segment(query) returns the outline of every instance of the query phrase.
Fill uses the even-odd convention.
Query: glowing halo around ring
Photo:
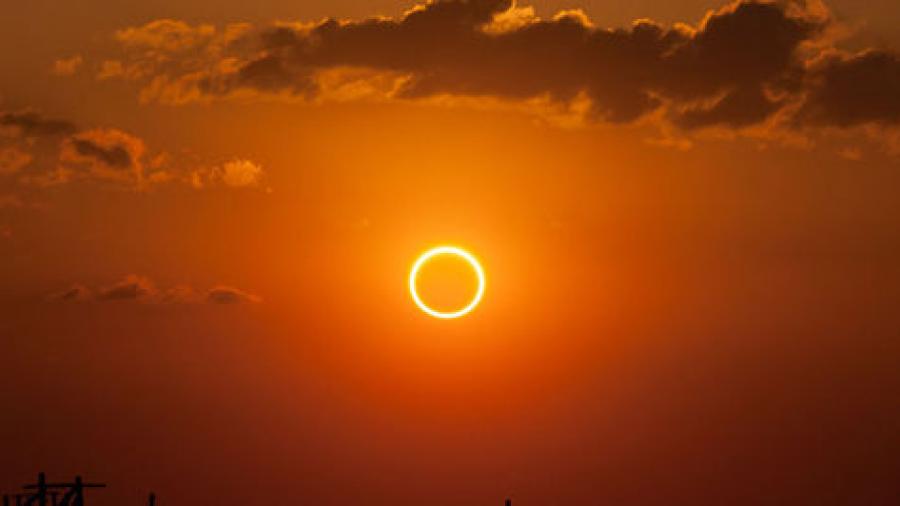
[[[460,317],[472,311],[479,303],[483,295],[485,287],[485,277],[482,267],[476,258],[468,252],[455,246],[438,246],[423,253],[414,263],[409,275],[409,287],[410,293],[416,305],[424,312],[434,317],[442,319],[452,319]],[[462,258],[472,267],[478,278],[478,287],[475,295],[465,307],[453,312],[445,312],[434,310],[423,302],[417,293],[416,280],[420,268],[429,260],[437,255],[452,255]]]

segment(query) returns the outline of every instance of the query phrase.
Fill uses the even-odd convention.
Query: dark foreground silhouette
[[[32,484],[27,484],[22,487],[25,492],[3,495],[3,506],[12,506],[11,498],[15,498],[15,506],[85,506],[84,497],[84,490],[90,488],[105,488],[107,484],[84,482],[81,476],[76,476],[71,483],[59,482],[48,483],[44,472],[40,472],[36,482]],[[148,497],[147,506],[156,506],[156,496],[152,491]],[[508,497],[505,501],[505,506],[512,506],[512,500]]]
[[[40,472],[35,483],[27,484],[22,487],[25,492],[3,495],[3,506],[13,506],[11,499],[15,498],[15,506],[85,506],[84,493],[87,488],[104,488],[107,484],[86,482],[80,476],[76,476],[72,482],[47,482],[45,473]],[[148,506],[155,506],[156,499],[155,494],[149,493]]]

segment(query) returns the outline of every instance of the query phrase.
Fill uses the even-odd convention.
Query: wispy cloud
[[[220,304],[253,303],[260,302],[261,298],[254,294],[229,286],[220,285],[212,288],[206,293],[206,300],[211,303]]]
[[[70,76],[76,73],[83,63],[83,59],[81,55],[75,55],[68,58],[57,59],[54,63],[52,69],[53,74],[61,76]]]

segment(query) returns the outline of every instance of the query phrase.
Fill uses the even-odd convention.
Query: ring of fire
[[[416,305],[424,312],[434,317],[444,319],[451,319],[460,317],[472,311],[479,303],[483,295],[485,287],[485,277],[482,267],[476,258],[468,252],[455,246],[439,246],[424,252],[414,263],[409,275],[409,287],[410,293]],[[420,268],[431,259],[439,255],[451,255],[459,257],[466,261],[472,268],[478,278],[478,285],[475,295],[466,306],[456,311],[448,312],[435,310],[423,302],[419,296],[416,286],[416,281]]]

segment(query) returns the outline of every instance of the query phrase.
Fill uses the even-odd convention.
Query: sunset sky
[[[900,15],[897,0],[764,1],[438,0],[294,0],[11,0],[3,5],[0,59],[0,492],[13,493],[43,469],[54,481],[82,475],[111,486],[88,495],[88,506],[141,506],[153,489],[163,506],[272,504],[490,506],[510,496],[517,505],[887,505],[900,503]],[[461,246],[479,258],[488,280],[483,300],[468,316],[452,320],[432,319],[412,303],[407,284],[410,267],[421,252],[443,243]],[[472,290],[472,274],[456,265],[436,277],[432,300],[452,305],[458,288]]]

